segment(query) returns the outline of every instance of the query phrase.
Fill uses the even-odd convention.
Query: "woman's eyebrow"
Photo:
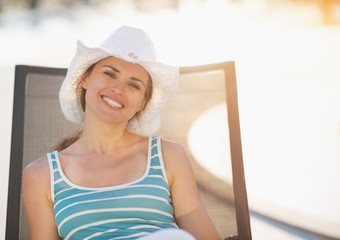
[[[119,73],[121,72],[117,69],[111,66],[107,65],[103,65],[103,67],[107,67],[118,73]],[[139,82],[141,82],[144,86],[145,84],[142,80],[135,77],[131,77],[131,80]]]
[[[119,73],[121,72],[117,69],[111,66],[107,65],[103,65],[103,67],[107,67],[112,69],[114,71],[118,73]]]
[[[143,84],[144,85],[146,84],[141,80],[137,78],[133,77],[132,76],[131,80],[139,82]]]

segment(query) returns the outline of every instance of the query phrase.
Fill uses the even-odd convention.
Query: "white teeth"
[[[118,108],[122,108],[122,105],[115,101],[113,101],[113,100],[106,97],[103,97],[103,100],[107,102],[110,106]]]

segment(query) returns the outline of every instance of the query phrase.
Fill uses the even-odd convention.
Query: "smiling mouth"
[[[122,105],[119,103],[115,101],[104,96],[103,95],[102,99],[111,106],[117,108],[122,108]]]

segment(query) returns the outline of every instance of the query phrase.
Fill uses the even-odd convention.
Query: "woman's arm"
[[[30,235],[30,239],[32,240],[61,239],[58,235],[53,211],[53,204],[50,196],[50,183],[49,168],[47,159],[48,158],[44,157],[36,160],[26,167],[23,174],[23,189],[24,203],[29,225]]]
[[[163,156],[167,173],[173,201],[175,219],[179,227],[189,232],[198,240],[221,240],[221,238],[218,234],[201,201],[196,181],[190,163],[184,150],[179,144],[163,140],[162,145]]]

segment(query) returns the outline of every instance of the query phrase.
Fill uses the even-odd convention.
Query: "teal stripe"
[[[167,183],[165,182],[164,177],[160,176],[162,177],[157,177],[157,178],[154,176],[148,176],[148,177],[144,179],[143,184],[157,184],[157,185],[166,189],[167,189],[167,194],[170,195],[170,189]],[[156,194],[160,194],[161,193],[157,193],[159,191],[165,191],[163,190],[156,189],[151,191],[158,191],[154,193]]]
[[[56,170],[58,167],[56,161],[52,161],[53,170]]]
[[[58,193],[55,196],[54,206],[56,207],[61,201],[68,198],[68,197],[77,196],[83,194],[87,194],[89,191],[78,189],[76,189],[70,186],[66,183],[65,182],[61,182],[57,184],[59,185],[55,185],[55,189],[57,186],[57,188],[54,193]],[[60,191],[57,191],[58,190]]]
[[[161,183],[162,181],[161,179],[155,179],[154,182],[158,182],[164,186],[148,186],[152,181],[151,178],[147,178],[145,183],[147,186],[143,186],[137,185],[133,187],[116,190],[106,191],[74,191],[73,188],[66,191],[57,196],[54,203],[56,211],[74,202],[82,201],[83,200],[100,199],[108,197],[118,197],[138,194],[156,196],[162,197],[168,200],[169,198],[169,191],[166,183]]]
[[[153,157],[150,162],[150,165],[151,167],[156,166],[160,166],[160,164],[159,157]]]
[[[90,227],[81,229],[81,231],[78,230],[74,235],[78,237],[77,239],[83,239],[90,236],[94,233],[102,233],[102,234],[95,238],[96,240],[101,239],[105,240],[110,239],[121,236],[126,236],[140,232],[139,229],[132,229],[137,226],[145,225],[143,220],[141,218],[140,220],[126,221],[102,224],[98,225],[93,225]],[[171,224],[167,223],[155,223],[149,222],[149,227],[141,228],[141,230],[150,233],[154,232],[160,229],[169,228],[175,228]],[[66,230],[66,228],[60,231],[64,232],[62,231],[69,232],[73,230],[73,229]],[[115,230],[114,232],[110,232],[104,233],[111,230]],[[136,239],[134,238],[128,238],[131,239]]]
[[[125,198],[108,198],[100,199],[102,198],[91,200],[85,200],[74,203],[64,206],[64,208],[56,209],[55,208],[55,212],[57,219],[64,219],[68,215],[77,213],[81,209],[91,209],[96,210],[94,209],[112,208],[113,206],[116,208],[128,208],[132,206],[139,208],[147,208],[154,209],[168,213],[172,213],[172,207],[164,198],[155,199],[145,196],[138,196],[138,195],[133,198],[123,197]]]
[[[145,219],[156,219],[161,222],[162,225],[167,224],[170,226],[173,221],[173,219],[160,214],[143,211],[131,211],[127,212],[121,211],[111,211],[103,208],[103,211],[95,213],[89,213],[74,217],[69,220],[66,220],[60,229],[60,233],[64,233],[66,237],[66,232],[69,232],[78,227],[84,226],[89,224],[93,224],[98,225],[97,221],[98,222],[108,220],[119,219],[121,215],[125,217],[122,219],[130,219],[128,218],[134,219],[136,218],[140,220],[135,220],[130,223],[134,225],[143,223],[144,224],[148,224],[148,221]],[[57,224],[60,225],[60,221],[57,221]],[[151,224],[157,224],[156,222]],[[125,221],[120,221],[123,223]],[[113,225],[116,226],[116,224]]]
[[[55,171],[54,174],[54,180],[56,181],[60,179],[61,177],[60,173],[58,172],[60,171]]]
[[[158,142],[158,138],[154,136],[153,135],[152,140],[151,146],[153,146],[157,144]]]
[[[73,189],[71,187],[71,186],[64,181],[62,181],[54,185],[55,203],[59,197],[56,195],[63,194],[63,192],[65,196],[65,191]]]
[[[149,174],[150,175],[161,175],[162,174],[162,170],[160,169],[150,169]]]
[[[156,145],[155,148],[154,146],[151,150],[151,153],[153,156],[158,154],[158,150]]]

